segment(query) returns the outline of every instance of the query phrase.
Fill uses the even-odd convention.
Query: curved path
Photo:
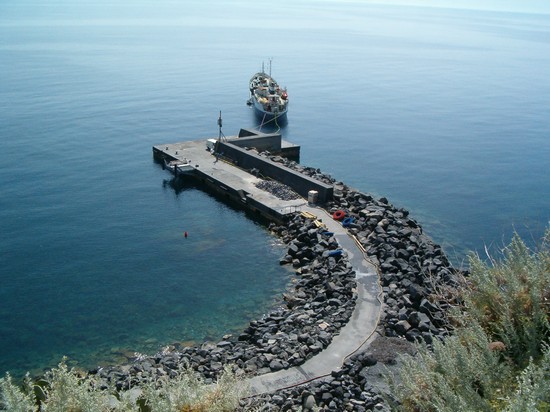
[[[246,192],[247,196],[268,207],[286,214],[299,210],[311,213],[324,223],[329,231],[333,233],[341,248],[345,250],[349,261],[356,272],[357,288],[357,299],[355,308],[349,321],[333,339],[329,346],[300,366],[251,378],[248,382],[252,395],[271,392],[310,381],[327,375],[341,367],[345,359],[366,344],[377,328],[381,311],[381,303],[378,298],[381,293],[377,268],[367,260],[363,251],[344,227],[323,209],[304,204],[304,199],[284,201],[269,193],[256,187],[260,179],[246,171],[234,166],[233,164],[216,161],[205,149],[204,141],[199,140],[154,146],[154,150],[171,159],[193,159],[193,163],[204,176],[216,179],[221,188],[225,186]]]
[[[376,266],[367,259],[363,251],[342,225],[336,221],[323,209],[306,205],[299,209],[313,214],[326,225],[328,231],[333,232],[341,248],[346,251],[348,259],[356,273],[357,287],[357,299],[355,308],[349,321],[333,339],[329,346],[300,366],[258,376],[251,378],[248,382],[250,389],[251,395],[256,395],[271,392],[298,385],[329,375],[332,371],[340,369],[345,359],[357,351],[367,346],[378,325],[381,311],[381,302],[379,298],[382,292]]]

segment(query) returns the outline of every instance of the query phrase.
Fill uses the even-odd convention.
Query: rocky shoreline
[[[174,376],[184,363],[202,374],[207,382],[215,380],[226,364],[233,364],[238,376],[252,376],[300,365],[328,346],[333,337],[348,320],[354,309],[356,297],[355,273],[332,235],[314,225],[313,221],[298,214],[284,226],[271,225],[270,230],[282,238],[288,245],[288,254],[281,259],[281,264],[291,264],[296,270],[298,277],[291,290],[283,296],[285,304],[266,315],[261,319],[250,322],[249,326],[238,336],[226,336],[224,340],[216,343],[206,342],[199,346],[186,347],[178,351],[166,351],[150,356],[137,356],[131,364],[96,369],[90,372],[103,381],[105,388],[111,382],[118,389],[128,389],[161,376]]]
[[[362,246],[368,256],[379,268],[384,301],[382,317],[377,331],[379,336],[367,350],[348,359],[339,371],[334,371],[331,377],[299,387],[242,401],[242,411],[251,409],[271,411],[304,409],[309,411],[314,406],[327,410],[350,410],[355,411],[382,410],[386,408],[382,394],[384,387],[380,374],[380,365],[396,365],[396,352],[411,352],[413,342],[421,340],[429,344],[435,339],[443,339],[452,329],[446,315],[449,308],[452,291],[459,283],[462,273],[454,269],[440,247],[424,234],[419,224],[409,216],[408,211],[396,208],[384,198],[377,199],[352,189],[315,169],[306,167],[279,157],[270,156],[273,160],[335,187],[334,200],[324,207],[330,212],[342,211],[346,214],[348,230]],[[175,376],[182,364],[187,364],[203,375],[207,382],[214,381],[226,364],[232,364],[238,376],[246,377],[267,373],[300,365],[327,347],[352,314],[357,296],[354,271],[332,234],[316,226],[312,220],[298,213],[284,225],[271,224],[270,229],[288,245],[288,252],[279,263],[292,265],[298,276],[290,291],[283,296],[285,305],[254,321],[238,336],[227,336],[217,344],[209,342],[175,351],[164,351],[151,356],[138,356],[129,364],[91,370],[105,387],[112,383],[119,389],[127,389],[163,376]]]

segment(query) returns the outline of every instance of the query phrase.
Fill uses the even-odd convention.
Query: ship
[[[270,121],[282,122],[286,120],[287,111],[289,102],[287,90],[279,85],[271,75],[271,61],[269,67],[269,74],[266,73],[262,63],[262,71],[255,74],[250,80],[249,84],[250,94],[250,98],[246,104],[253,106],[258,117],[261,121],[264,124]]]

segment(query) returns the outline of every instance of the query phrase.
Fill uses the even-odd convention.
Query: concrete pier
[[[333,187],[292,170],[283,165],[264,156],[260,156],[259,152],[266,150],[284,155],[285,151],[295,156],[299,151],[299,146],[283,142],[280,135],[257,134],[244,130],[237,136],[220,139],[205,139],[157,145],[152,148],[155,160],[167,165],[177,174],[184,174],[202,184],[213,189],[222,195],[238,203],[243,207],[257,214],[274,221],[281,222],[285,220],[285,216],[295,212],[305,205],[309,191],[316,191],[319,203],[323,203],[333,198]],[[265,180],[274,180],[287,186],[301,196],[297,199],[284,200],[256,186]],[[208,146],[215,148],[210,151]]]

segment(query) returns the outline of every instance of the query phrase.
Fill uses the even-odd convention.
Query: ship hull
[[[272,120],[277,119],[277,121],[285,121],[287,117],[287,108],[283,111],[274,113],[275,112],[271,112],[265,111],[263,107],[260,103],[255,100],[253,100],[254,111],[256,116],[259,120],[263,120],[264,123]]]
[[[271,121],[275,121],[279,123],[285,122],[289,104],[287,91],[279,86],[277,82],[269,75],[262,71],[257,73],[251,78],[249,83],[250,95],[249,104],[253,106],[256,115],[260,121],[264,124]]]

